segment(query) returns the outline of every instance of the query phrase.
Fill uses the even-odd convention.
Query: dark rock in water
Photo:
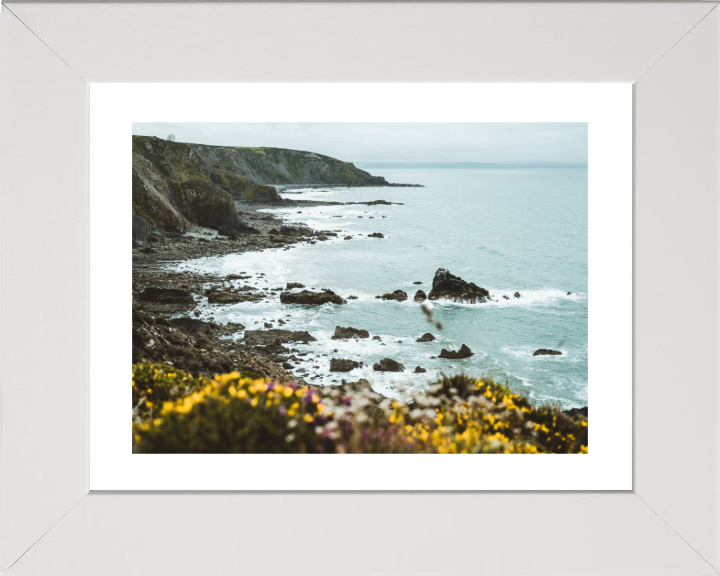
[[[271,323],[264,322],[264,327],[270,329],[268,328],[273,328],[273,324]]]
[[[451,299],[457,301],[467,301],[472,303],[481,302],[485,302],[490,296],[489,291],[480,287],[473,283],[467,282],[458,277],[453,275],[447,270],[443,268],[439,268],[436,272],[433,280],[432,289],[428,295],[430,300],[436,300],[442,297]]]
[[[385,371],[400,372],[404,371],[404,365],[394,360],[388,358],[384,358],[379,361],[381,362],[373,364],[373,370],[378,371]]]
[[[350,235],[346,236],[345,235],[344,240],[351,240],[352,238],[352,236],[348,236]]]
[[[573,293],[569,291],[568,293],[567,291],[567,295],[571,295]]]
[[[408,299],[407,293],[401,290],[397,290],[391,293],[387,293],[381,296],[376,296],[376,298],[386,300],[395,300],[400,302]]]
[[[298,288],[302,288],[306,287],[302,284],[300,283],[291,282],[288,282],[286,286],[286,290],[288,290]]]
[[[430,342],[435,340],[435,337],[430,333],[426,333],[416,340],[416,342]]]
[[[348,372],[354,369],[362,366],[362,364],[356,361],[348,359],[342,359],[332,358],[330,362],[330,372]]]
[[[155,303],[156,304],[195,305],[195,301],[190,292],[181,289],[165,288],[145,288],[137,297],[139,301]]]
[[[244,336],[244,340],[247,345],[261,345],[274,344],[276,341],[280,344],[296,341],[305,343],[317,340],[306,331],[295,331],[280,329],[271,329],[269,330],[247,330]]]
[[[507,295],[503,295],[503,298],[507,300],[509,300],[509,297]]]
[[[241,294],[237,294],[215,290],[210,290],[207,295],[209,304],[232,304],[242,302],[246,300],[245,296]]]
[[[290,363],[288,362],[284,362],[281,364],[283,368],[288,369],[288,370],[293,368],[293,365]]]
[[[574,420],[588,420],[588,406],[578,408],[574,408],[562,411],[565,415]]]
[[[427,371],[427,370],[419,366],[418,365],[414,371],[414,373],[426,373]]]
[[[462,359],[467,358],[473,355],[470,349],[464,343],[458,351],[449,351],[445,349],[442,349],[439,358],[450,359]]]
[[[533,356],[542,355],[561,355],[562,353],[563,352],[546,349],[537,349],[533,354]]]
[[[369,237],[380,238],[384,238],[384,235],[380,233],[372,233],[367,236]]]
[[[249,275],[235,274],[231,274],[227,276],[224,278],[227,280],[248,279],[252,277]]]
[[[341,339],[364,338],[368,338],[369,334],[367,330],[357,329],[350,327],[345,328],[340,326],[336,326],[334,334],[330,339],[336,340]]]
[[[346,300],[357,300],[358,298],[358,297],[354,295],[349,295],[351,296],[348,296]]]
[[[514,293],[514,297],[516,298],[520,298],[521,296],[519,292],[515,292],[517,293]]]
[[[377,335],[375,336],[373,336],[372,340],[379,340],[377,341],[381,340],[381,337]]]
[[[418,302],[422,302],[426,300],[427,296],[424,291],[418,289],[414,297],[414,301]]]
[[[419,281],[416,281],[412,283],[415,285],[420,285],[423,283]]]
[[[317,236],[317,239],[320,241],[324,241],[328,240],[328,238],[325,234],[321,234]]]
[[[330,302],[339,305],[347,303],[340,296],[329,290],[321,292],[313,292],[304,290],[300,292],[294,293],[284,292],[280,294],[280,301],[284,304],[297,304],[320,305]]]

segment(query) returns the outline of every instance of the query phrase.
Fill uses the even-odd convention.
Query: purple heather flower
[[[285,407],[282,407],[282,405],[279,409],[279,413],[283,416],[285,416],[287,411],[286,411]]]

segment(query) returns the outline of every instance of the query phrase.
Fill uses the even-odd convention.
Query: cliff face
[[[194,224],[229,233],[242,231],[244,227],[234,206],[234,200],[246,200],[262,202],[278,202],[282,199],[271,184],[370,186],[388,185],[384,178],[373,176],[349,163],[318,154],[277,148],[239,148],[203,145],[193,145],[168,141],[154,137],[132,136],[133,164],[133,239],[146,240],[154,229],[183,235]]]
[[[388,184],[383,177],[373,176],[349,163],[316,153],[277,148],[253,148],[227,147],[193,144],[195,148],[216,165],[231,173],[265,184],[330,185],[362,186],[373,185],[380,186]]]

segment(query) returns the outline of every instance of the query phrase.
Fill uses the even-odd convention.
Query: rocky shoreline
[[[185,234],[154,234],[142,243],[133,240],[132,313],[133,363],[147,360],[168,364],[182,370],[206,376],[234,371],[272,379],[284,383],[292,381],[304,386],[319,387],[305,380],[309,374],[303,365],[318,369],[319,355],[293,348],[293,342],[306,343],[315,340],[308,332],[283,330],[284,318],[272,319],[260,330],[246,330],[244,340],[239,341],[231,337],[247,327],[237,323],[220,324],[211,316],[201,320],[197,304],[225,304],[279,297],[281,302],[306,304],[345,303],[343,298],[329,291],[313,292],[298,284],[273,287],[260,287],[263,273],[255,275],[236,274],[225,276],[167,269],[167,264],[205,257],[277,249],[290,250],[292,246],[306,243],[313,244],[339,235],[337,230],[314,230],[302,223],[289,225],[276,215],[259,211],[263,209],[296,208],[330,205],[393,205],[385,200],[346,203],[283,199],[280,203],[235,202],[243,231],[224,234],[212,229],[196,227]],[[429,299],[434,300],[440,297],[480,303],[490,299],[488,291],[440,269],[436,274]],[[356,362],[341,358],[323,358],[323,364],[329,363],[331,373],[348,373],[358,366]],[[366,330],[338,327],[334,339],[370,337]],[[384,358],[373,367],[377,371],[404,371],[406,367],[392,359]],[[442,350],[439,357],[452,360],[470,357],[473,353],[464,343],[459,351]],[[372,388],[368,381],[347,382],[341,378],[332,381],[340,389]],[[401,301],[409,298],[405,292],[398,290],[376,298]],[[427,332],[418,342],[431,342],[435,338]],[[414,299],[419,302],[425,299],[425,293],[419,290]],[[426,370],[418,366],[413,373],[422,373]]]

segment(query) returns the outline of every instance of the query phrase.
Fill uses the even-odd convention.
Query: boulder
[[[416,340],[416,342],[430,342],[435,340],[435,337],[430,333],[426,333]]]
[[[521,296],[519,292],[515,292],[513,296],[516,298],[520,298]]]
[[[352,238],[352,236],[348,236],[350,235],[346,236],[345,235],[344,240],[351,240]]]
[[[271,329],[267,330],[247,330],[244,335],[244,340],[247,345],[254,345],[281,344],[291,342],[306,342],[316,341],[316,339],[306,331],[295,331],[280,329]]]
[[[368,235],[368,237],[379,238],[384,238],[384,235],[380,233],[372,233]]]
[[[426,300],[427,296],[423,290],[417,290],[417,291],[414,297],[414,301],[418,302],[422,302]]]
[[[542,355],[562,355],[562,352],[548,349],[537,349],[533,354],[533,356]]]
[[[302,288],[306,287],[303,284],[294,282],[288,282],[286,285],[286,290],[289,290],[297,288]]]
[[[428,296],[430,300],[436,300],[442,297],[451,299],[455,301],[466,301],[471,303],[486,302],[490,297],[489,291],[480,287],[473,283],[467,282],[452,274],[447,270],[443,268],[438,268],[433,279],[432,288]]]
[[[377,363],[373,364],[373,370],[378,371],[383,371],[400,372],[404,371],[405,367],[400,363],[394,360],[387,358],[383,358]]]
[[[242,302],[247,299],[245,295],[217,290],[210,290],[207,294],[208,302],[211,304],[232,304]]]
[[[139,301],[157,304],[190,305],[195,305],[195,301],[190,292],[181,289],[167,288],[146,288],[136,297]]]
[[[280,293],[280,301],[284,304],[296,304],[317,305],[321,305],[329,302],[335,304],[339,305],[347,303],[340,296],[329,290],[326,290],[322,292],[314,292],[303,290],[300,292],[294,293],[286,292]]]
[[[470,349],[464,343],[458,351],[449,351],[445,349],[442,349],[439,358],[450,359],[462,359],[467,358],[473,355]]]
[[[397,290],[391,293],[387,293],[381,296],[376,296],[376,298],[386,300],[395,300],[400,302],[408,299],[407,293],[401,290]]]
[[[332,358],[330,361],[330,372],[348,372],[354,369],[362,366],[362,364],[356,361],[348,359],[342,359]]]
[[[419,281],[416,281],[412,283],[415,285],[420,285],[423,283]]]
[[[173,327],[180,329],[191,335],[203,335],[209,337],[214,337],[214,333],[211,327],[208,323],[201,320],[188,317],[173,318],[170,322]]]
[[[509,297],[507,295],[503,295],[503,298],[507,300],[509,300]]]
[[[416,366],[416,368],[414,371],[414,373],[426,373],[427,371],[427,370],[419,366]]]
[[[336,326],[334,334],[330,339],[337,340],[341,339],[364,338],[369,338],[369,334],[367,330],[357,329],[350,327],[344,328],[346,327]]]
[[[372,337],[372,340],[379,340],[377,341],[381,340],[381,337],[377,335]]]
[[[568,296],[572,294],[572,292],[568,291],[567,294]]]
[[[325,241],[329,239],[328,238],[325,234],[321,234],[317,236],[317,239],[321,241]]]

